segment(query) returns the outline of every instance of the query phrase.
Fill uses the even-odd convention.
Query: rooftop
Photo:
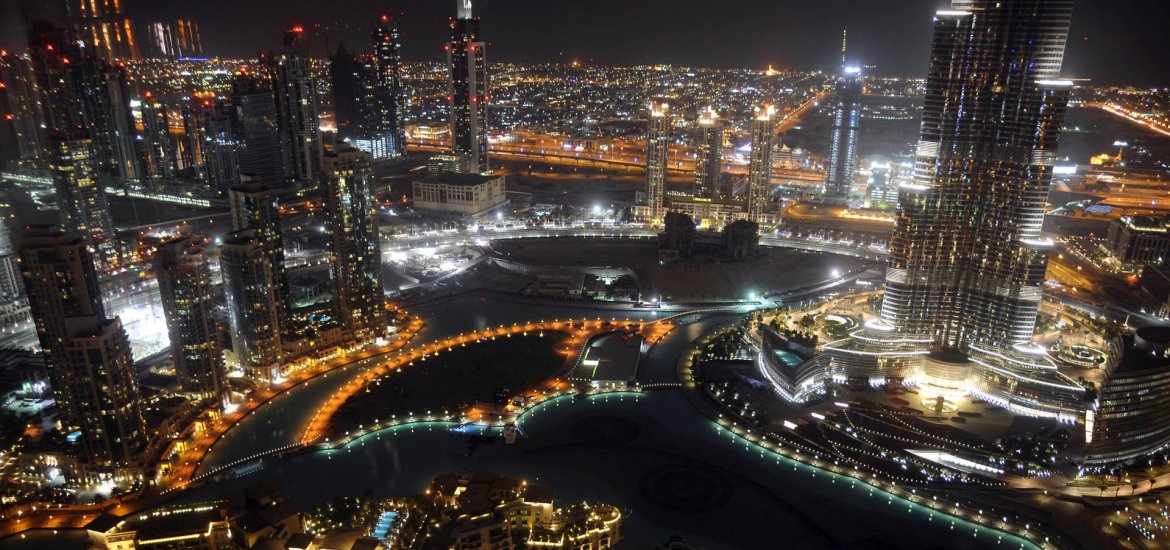
[[[499,178],[502,176],[488,176],[476,174],[467,174],[451,172],[444,172],[439,174],[429,176],[415,181],[419,183],[442,184],[462,186],[470,186],[481,185]]]

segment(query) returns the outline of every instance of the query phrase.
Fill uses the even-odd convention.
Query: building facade
[[[774,117],[775,106],[768,104],[756,107],[751,129],[752,138],[747,187],[747,219],[763,225],[769,201],[769,188],[772,172],[772,153],[775,131]]]
[[[370,154],[350,148],[327,151],[325,158],[324,200],[327,214],[327,226],[331,239],[330,255],[334,282],[336,286],[335,299],[338,322],[360,340],[369,340],[385,335],[387,325],[377,210],[373,187],[375,178]]]
[[[723,125],[719,119],[718,114],[713,107],[708,107],[700,113],[697,125],[698,129],[695,145],[695,183],[694,196],[702,198],[715,199],[725,194],[721,184],[723,145]]]
[[[1111,222],[1105,242],[1105,247],[1113,258],[1123,265],[1159,263],[1170,258],[1170,217],[1144,216],[1139,215],[1122,217]]]
[[[234,232],[224,239],[220,249],[220,265],[229,315],[232,347],[239,364],[248,378],[260,384],[273,383],[281,374],[282,349],[280,311],[276,290],[276,277],[259,231],[253,228]]]
[[[665,191],[670,133],[669,104],[655,101],[650,104],[647,128],[647,192],[648,220],[652,223],[661,223],[666,210]]]
[[[229,201],[231,208],[233,231],[255,230],[255,237],[268,259],[268,268],[272,277],[271,283],[281,326],[287,325],[290,315],[290,308],[284,252],[283,234],[280,218],[280,211],[276,190],[265,182],[252,179],[245,176],[239,186],[229,191]]]
[[[176,376],[183,391],[222,401],[227,394],[226,377],[219,337],[219,328],[214,318],[214,300],[210,271],[203,244],[190,238],[177,238],[161,244],[156,254],[154,268],[171,344],[171,350]]]
[[[427,177],[413,182],[412,195],[415,208],[468,215],[478,215],[507,203],[504,176],[491,176],[446,172]]]
[[[900,199],[892,235],[880,320],[855,334],[851,342],[831,343],[835,367],[862,377],[916,377],[926,388],[937,384],[943,391],[962,390],[1020,413],[1072,421],[1084,413],[1084,388],[1058,372],[1042,350],[1031,344],[1051,243],[1040,234],[1061,125],[1071,83],[1058,78],[1071,16],[1071,0],[954,0],[953,9],[937,12],[913,182],[900,184]],[[954,373],[967,372],[957,385]]]
[[[312,77],[309,59],[300,53],[284,53],[269,62],[269,71],[275,108],[276,123],[280,139],[280,147],[287,180],[299,189],[314,188],[321,172],[322,146],[316,80]]]
[[[861,100],[863,85],[860,69],[854,67],[843,67],[843,72],[836,82],[832,131],[824,197],[827,201],[843,203],[848,198],[852,185],[854,170],[856,163],[856,145],[861,114]]]
[[[472,14],[472,0],[457,0],[457,17],[450,20],[451,37],[446,47],[449,75],[450,117],[452,153],[460,158],[459,166],[460,172],[472,174],[486,173],[490,171],[488,155],[488,105],[490,100],[485,52],[486,44],[480,37],[479,27],[480,19]]]
[[[80,430],[81,455],[93,479],[125,478],[138,474],[139,456],[148,441],[138,386],[127,336],[118,318],[108,318],[102,301],[97,274],[85,239],[50,226],[28,226],[20,249],[22,275],[54,394],[65,430]]]

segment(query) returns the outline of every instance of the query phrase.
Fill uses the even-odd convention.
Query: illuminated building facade
[[[233,113],[233,128],[238,146],[238,159],[239,173],[273,185],[278,185],[284,181],[284,167],[275,106],[271,89],[259,79],[249,75],[237,75],[232,81],[231,106]]]
[[[647,127],[647,199],[649,222],[654,223],[661,223],[665,212],[665,188],[667,171],[668,153],[670,141],[670,128],[669,105],[663,102],[654,101],[650,103]]]
[[[252,228],[228,234],[220,248],[220,264],[230,323],[232,348],[240,365],[249,379],[259,382],[273,382],[279,376],[282,356],[281,309],[277,294],[277,278],[259,231]]]
[[[239,152],[240,146],[236,131],[234,111],[229,101],[221,98],[199,101],[198,105],[191,107],[201,114],[197,117],[199,124],[200,149],[204,176],[210,189],[222,196],[226,196],[231,188],[238,186],[241,182]]]
[[[1170,257],[1170,217],[1138,215],[1139,216],[1128,216],[1113,220],[1110,224],[1104,246],[1117,261],[1125,265],[1159,263]]]
[[[749,159],[749,165],[747,189],[747,219],[763,225],[769,200],[769,188],[772,172],[772,153],[775,130],[773,119],[776,111],[774,105],[766,104],[756,107],[751,127],[751,151]]]
[[[853,342],[830,343],[838,365],[866,364],[877,377],[920,376],[924,385],[965,392],[1024,414],[1075,420],[1083,411],[1084,388],[1059,373],[1043,351],[1031,343],[1051,243],[1040,234],[1060,129],[1071,83],[1058,79],[1073,4],[1067,0],[954,0],[952,10],[939,11],[934,18],[934,34],[913,183],[903,183],[890,248],[881,321],[854,335]]]
[[[97,175],[94,144],[88,131],[83,128],[52,131],[48,137],[48,167],[52,176],[57,196],[62,225],[65,230],[84,236],[95,254],[94,258],[102,269],[112,268],[118,261],[119,247],[108,207],[107,199]]]
[[[389,141],[387,153],[388,157],[398,157],[405,153],[405,127],[403,120],[405,101],[401,75],[401,44],[398,27],[395,21],[386,15],[381,15],[372,32],[374,58],[378,72],[377,85],[378,129],[383,138]]]
[[[356,339],[363,340],[376,338],[386,334],[386,316],[376,203],[374,199],[372,158],[369,153],[350,148],[338,148],[326,152],[323,192],[331,243],[332,274],[336,289],[335,296],[337,317],[342,326],[351,331]]]
[[[117,475],[131,471],[138,466],[138,455],[146,444],[147,434],[128,339],[119,319],[106,316],[93,261],[84,239],[75,234],[65,233],[52,226],[29,226],[20,247],[21,269],[40,343],[48,366],[50,380],[65,429],[79,428],[83,459],[96,473]]]
[[[154,268],[171,343],[171,348],[176,376],[183,391],[222,401],[227,391],[226,380],[217,324],[214,318],[214,299],[209,265],[202,242],[187,238],[177,238],[161,244],[156,254]]]
[[[269,61],[269,67],[276,110],[276,120],[286,178],[300,189],[314,187],[320,175],[322,149],[316,80],[312,77],[308,57],[299,53],[284,53]]]
[[[6,51],[0,51],[0,148],[12,153],[8,159],[41,159],[44,150],[41,133],[41,117],[37,102],[37,90],[30,62],[26,57],[22,57]]]
[[[695,183],[694,196],[704,198],[715,199],[725,194],[721,186],[721,176],[723,145],[723,125],[719,119],[718,114],[713,107],[708,107],[700,113],[697,126],[698,128],[695,146]]]
[[[1167,353],[1170,342],[1170,329],[1161,325],[1140,328],[1134,334],[1122,337],[1127,341],[1121,360],[1109,368],[1095,403],[1086,416],[1086,443],[1084,464],[1086,468],[1101,468],[1133,461],[1164,450],[1170,445],[1170,358]]]
[[[121,0],[67,0],[65,4],[66,11],[65,15],[70,24],[71,34],[81,41],[92,46],[99,58],[109,62],[119,58],[135,59],[139,57],[139,49],[135,39],[135,30],[134,23],[124,15]]]
[[[854,169],[856,164],[856,144],[861,113],[861,100],[863,85],[860,69],[853,67],[844,67],[842,75],[838,78],[835,89],[833,122],[824,198],[830,202],[843,203],[848,198],[852,185]]]
[[[148,91],[142,98],[140,110],[143,129],[141,142],[144,162],[144,176],[150,179],[163,180],[174,180],[179,175],[179,155],[176,147],[177,143],[171,136],[168,115],[169,108],[162,98]]]
[[[457,0],[457,17],[450,20],[451,36],[446,48],[449,71],[450,118],[452,153],[459,158],[458,172],[473,174],[489,172],[488,147],[488,118],[487,107],[489,100],[487,67],[485,53],[486,43],[480,38],[479,27],[480,19],[472,14],[472,0]]]
[[[280,222],[278,198],[276,190],[264,182],[245,177],[240,186],[229,191],[233,231],[254,230],[253,238],[256,239],[268,258],[268,268],[272,276],[271,283],[281,327],[288,323],[290,304],[288,296],[284,254],[283,233]]]

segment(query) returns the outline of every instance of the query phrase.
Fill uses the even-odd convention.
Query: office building
[[[455,213],[466,215],[479,215],[506,204],[505,183],[505,176],[493,176],[474,174],[464,174],[448,171],[416,180],[412,183],[412,193],[413,203],[416,209]]]
[[[488,157],[488,118],[487,107],[490,100],[485,52],[486,44],[480,37],[479,28],[480,19],[472,15],[472,0],[457,0],[457,17],[450,20],[451,37],[446,47],[449,75],[450,119],[452,153],[459,158],[459,172],[471,174],[486,173],[490,171]]]
[[[852,187],[854,170],[856,163],[856,144],[861,113],[861,100],[863,85],[860,69],[856,67],[843,67],[843,71],[835,86],[832,130],[829,156],[827,160],[827,176],[824,197],[827,202],[845,203]]]
[[[1031,341],[1052,242],[1040,234],[1061,125],[1072,82],[1058,79],[1073,5],[1070,0],[954,0],[953,9],[937,12],[913,182],[901,184],[898,210],[891,240],[881,320],[855,336],[853,342],[827,345],[844,371],[872,377],[915,376],[926,389],[932,386],[967,392],[1020,413],[1073,421],[1084,412],[1084,388],[1063,375]]]
[[[120,477],[133,475],[147,437],[137,382],[127,336],[118,318],[108,318],[102,301],[97,274],[85,239],[75,234],[63,232],[52,226],[29,226],[20,247],[21,270],[54,395],[65,431],[78,430],[82,458],[92,475]]]
[[[695,186],[694,197],[715,199],[725,194],[721,184],[723,141],[723,125],[719,119],[718,114],[713,107],[707,107],[700,114],[697,125],[698,129],[695,144]]]
[[[666,207],[665,192],[668,156],[670,140],[670,128],[669,105],[663,102],[653,101],[649,107],[649,115],[647,125],[647,189],[648,221],[656,224],[662,222]]]
[[[281,324],[286,324],[289,318],[290,303],[288,297],[284,255],[283,232],[281,226],[278,199],[276,190],[264,182],[245,177],[240,186],[229,191],[229,202],[231,207],[233,231],[255,230],[254,238],[258,240],[268,259],[268,268],[272,274],[272,285]]]
[[[282,353],[281,328],[281,310],[277,295],[277,276],[273,269],[261,233],[254,228],[229,233],[220,247],[220,265],[229,317],[232,347],[237,361],[247,377],[255,382],[272,383],[280,377]]]
[[[746,218],[763,226],[767,213],[767,206],[770,200],[769,189],[772,172],[772,153],[775,131],[775,124],[773,120],[776,110],[772,104],[765,104],[755,108],[755,112],[751,126],[751,150],[749,159]]]
[[[1140,264],[1160,263],[1170,257],[1170,216],[1159,216],[1138,215],[1118,218],[1110,223],[1104,246],[1113,258],[1122,265],[1129,266]]]
[[[372,166],[372,156],[368,153],[343,146],[326,152],[323,188],[328,230],[331,238],[331,259],[337,318],[341,325],[360,340],[370,340],[384,335],[387,327],[377,212],[373,186],[375,179]]]
[[[1107,371],[1096,400],[1086,413],[1085,426],[1086,441],[1084,465],[1090,470],[1134,462],[1170,447],[1170,326],[1148,326],[1136,330],[1134,334],[1119,337],[1122,341],[1117,349],[1123,352],[1118,360],[1105,367]]]
[[[154,266],[171,345],[172,356],[176,377],[183,391],[221,401],[227,394],[226,379],[217,323],[214,318],[214,301],[210,270],[203,243],[189,238],[177,238],[161,244],[156,254]]]
[[[283,53],[268,62],[281,149],[286,179],[299,189],[311,188],[316,186],[320,174],[322,147],[316,82],[312,76],[308,57],[299,53]]]

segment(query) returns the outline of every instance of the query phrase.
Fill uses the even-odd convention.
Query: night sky
[[[761,68],[769,64],[804,69],[833,69],[839,62],[841,27],[849,26],[850,59],[874,66],[879,75],[923,75],[926,65],[932,12],[948,6],[947,0],[689,0],[479,0],[475,10],[483,17],[482,32],[490,44],[489,59],[525,62],[580,60],[606,64],[667,63],[677,65]],[[440,60],[448,16],[454,12],[455,0],[406,0],[395,2],[364,0],[122,0],[128,13],[145,18],[190,16],[198,20],[207,54],[235,57],[254,56],[257,51],[279,47],[282,28],[289,23],[320,24],[329,30],[330,44],[342,38],[350,49],[367,47],[369,20],[384,11],[398,16],[406,60]],[[1088,77],[1100,84],[1170,85],[1170,42],[1164,33],[1170,18],[1170,3],[1166,0],[1077,0],[1064,73],[1070,77]],[[34,6],[33,11],[65,0],[0,0],[0,46],[22,49],[21,5]],[[316,40],[314,54],[324,54],[324,39]]]

